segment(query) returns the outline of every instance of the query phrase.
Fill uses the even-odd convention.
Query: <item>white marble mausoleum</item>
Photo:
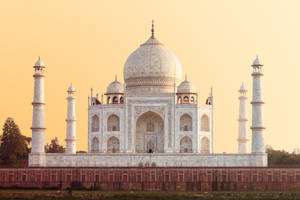
[[[248,140],[246,112],[246,90],[243,84],[240,89],[240,103],[238,145],[238,153],[232,154],[214,154],[213,147],[213,95],[211,90],[204,103],[199,101],[197,91],[193,85],[187,78],[183,79],[181,64],[175,55],[154,36],[154,26],[152,23],[151,37],[137,48],[126,60],[123,73],[124,83],[118,81],[116,76],[114,81],[109,84],[104,95],[93,94],[93,88],[89,97],[88,114],[88,153],[76,153],[76,124],[75,101],[75,88],[71,85],[68,89],[68,109],[66,121],[66,153],[44,153],[44,71],[45,67],[40,58],[34,65],[35,70],[34,77],[35,81],[33,107],[32,136],[32,152],[29,157],[29,166],[73,167],[130,166],[267,166],[267,157],[264,146],[262,109],[263,103],[261,95],[261,87],[262,65],[257,57],[252,64],[253,72],[252,127],[252,151],[248,152]]]

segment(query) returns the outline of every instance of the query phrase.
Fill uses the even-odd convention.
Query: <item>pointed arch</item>
[[[111,102],[111,97],[109,95],[107,98],[107,104],[110,104]]]
[[[203,137],[201,140],[201,149],[200,153],[203,154],[209,154],[210,152],[210,143],[208,138],[207,137]]]
[[[99,141],[97,137],[95,137],[92,139],[91,148],[91,152],[99,152]]]
[[[177,100],[177,104],[182,104],[182,99],[180,95]]]
[[[91,127],[91,131],[94,132],[98,132],[99,130],[99,119],[98,115],[93,115],[92,120]]]
[[[210,127],[209,118],[205,113],[201,118],[201,131],[210,131]]]
[[[139,116],[137,119],[136,124],[135,140],[136,152],[139,153],[155,152],[160,153],[164,152],[164,123],[163,119],[159,114],[152,111],[147,111]]]
[[[188,114],[183,114],[180,118],[180,131],[192,131],[192,117]]]
[[[118,97],[116,96],[114,96],[112,100],[112,104],[118,104]]]
[[[107,120],[107,131],[120,131],[120,120],[118,116],[114,114],[113,114],[109,116]]]
[[[124,103],[124,99],[122,95],[120,98],[120,104],[123,104]]]
[[[183,99],[183,104],[189,104],[189,97],[188,96],[184,96]]]
[[[112,153],[116,153],[120,151],[120,143],[118,138],[114,136],[113,136],[109,138],[107,142],[107,152]]]
[[[187,136],[183,137],[180,141],[180,152],[183,153],[192,153],[192,139],[191,141],[190,137]]]

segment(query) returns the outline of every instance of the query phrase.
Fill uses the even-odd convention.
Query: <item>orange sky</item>
[[[238,89],[243,80],[250,91],[247,96],[251,97],[251,62],[258,53],[264,66],[263,89],[263,97],[265,101],[264,117],[266,129],[265,134],[265,143],[279,149],[293,150],[300,147],[300,139],[298,126],[300,109],[299,77],[300,71],[300,1],[260,0],[245,1],[237,0],[212,0],[208,1],[192,0],[185,1],[173,0],[114,0],[110,1],[90,0],[31,0],[23,1],[12,0],[1,2],[0,11],[0,89],[1,93],[0,110],[0,122],[1,127],[7,117],[12,117],[20,127],[23,134],[31,136],[32,101],[33,95],[33,65],[40,55],[46,66],[45,92],[46,106],[45,121],[47,129],[45,134],[46,142],[56,135],[64,146],[66,109],[66,91],[71,81],[77,90],[76,98],[77,120],[77,150],[87,150],[87,97],[92,87],[101,94],[113,79],[116,73],[123,82],[123,66],[128,56],[150,36],[151,20],[155,19],[156,37],[177,55],[182,64],[183,72],[194,85],[198,91],[200,102],[204,103],[211,86],[214,86],[215,106],[215,129],[214,146],[216,152],[237,152],[238,116]],[[249,127],[251,122],[251,107],[249,102],[248,107]]]

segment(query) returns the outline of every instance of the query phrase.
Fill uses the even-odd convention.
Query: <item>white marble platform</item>
[[[267,154],[210,154],[188,153],[155,153],[151,154],[147,153],[79,153],[75,154],[55,153],[31,153],[29,156],[29,166],[32,167],[38,166],[51,167],[109,167],[107,166],[116,167],[135,167],[143,165],[144,166],[155,166],[160,167],[169,166],[176,167],[180,166],[191,167],[262,167],[267,166]]]

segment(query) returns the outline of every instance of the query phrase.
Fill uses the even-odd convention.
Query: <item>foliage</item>
[[[46,144],[45,147],[45,152],[48,153],[63,153],[65,152],[65,148],[61,145],[59,145],[58,140],[58,139],[59,138],[55,137],[51,140],[51,143],[50,144]]]
[[[266,152],[268,153],[268,165],[271,166],[300,166],[300,154],[292,153],[287,152],[283,150],[275,150],[271,147],[266,148]]]
[[[3,130],[0,141],[0,152],[1,164],[14,166],[20,164],[21,160],[27,159],[30,150],[29,146],[31,142],[31,138],[22,135],[18,126],[14,121],[12,118],[8,118],[5,122],[2,130]]]

